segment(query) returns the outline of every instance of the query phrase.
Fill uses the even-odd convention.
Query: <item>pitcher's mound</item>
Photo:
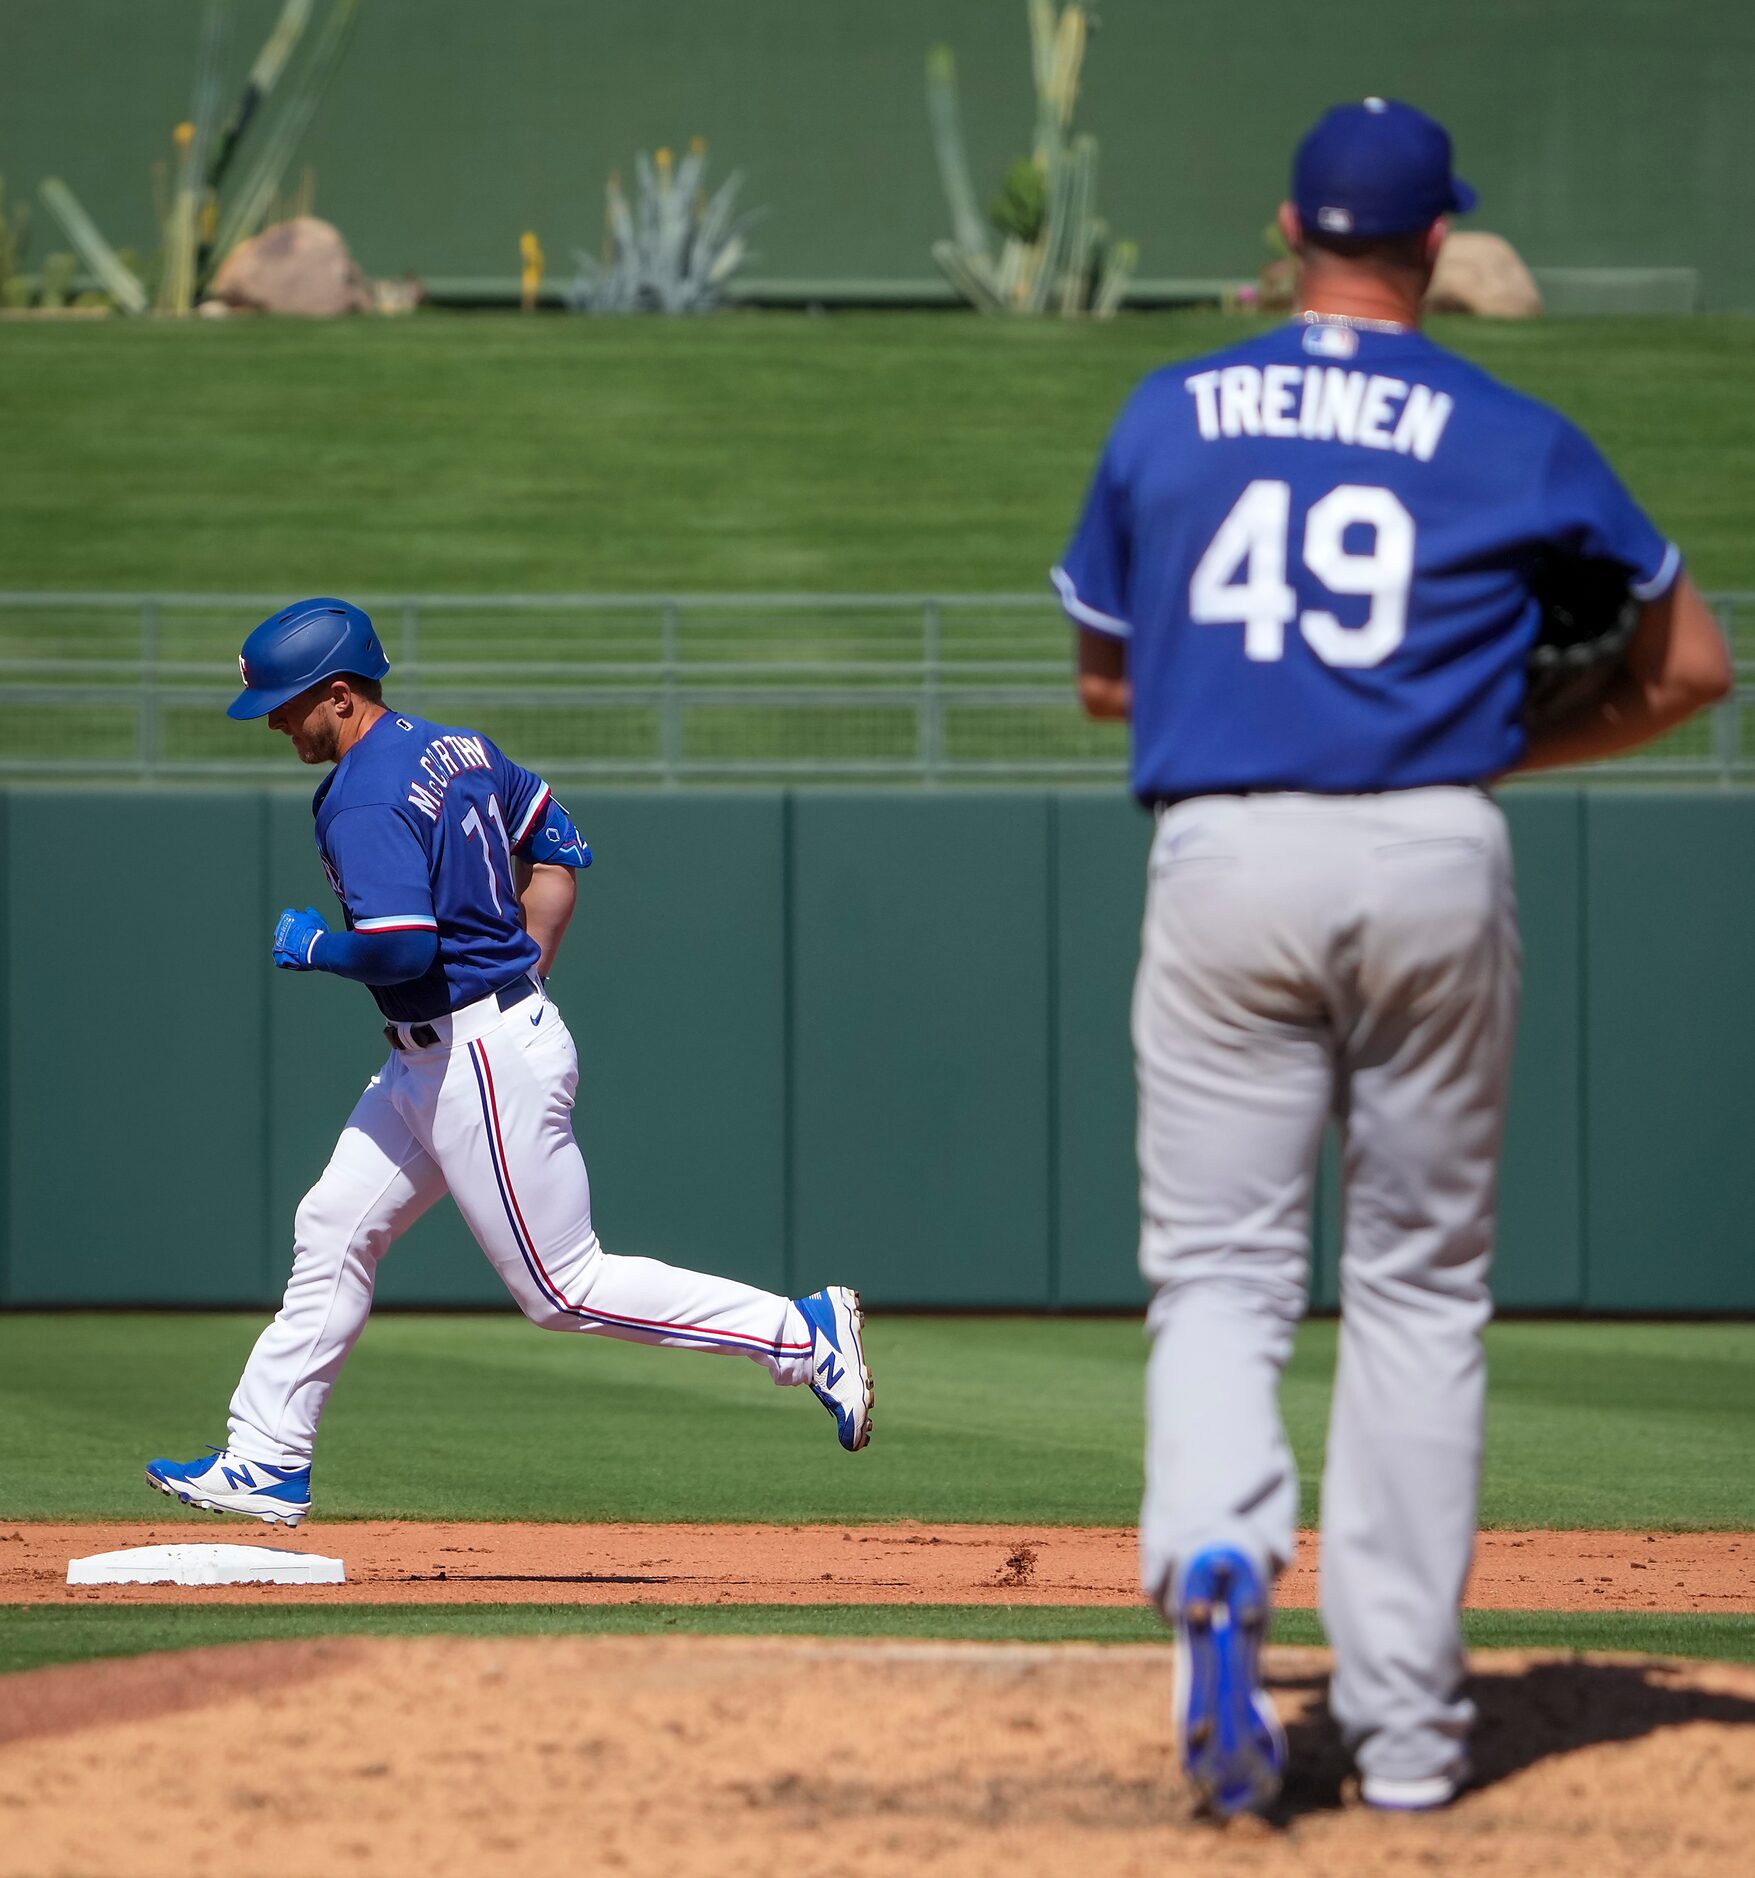
[[[0,1720],[0,1874],[125,1871],[138,1877],[318,1871],[478,1878],[493,1874],[826,1872],[971,1874],[1249,1873],[1352,1878],[1407,1871],[1681,1878],[1745,1870],[1755,1771],[1755,1670],[1734,1666],[1484,1652],[1475,1662],[1482,1786],[1442,1815],[1388,1818],[1359,1807],[1321,1704],[1324,1652],[1270,1650],[1269,1674],[1290,1734],[1295,1767],[1277,1820],[1217,1828],[1197,1819],[1171,1768],[1168,1649],[742,1640],[525,1638],[252,1645],[33,1672],[6,1680]]]

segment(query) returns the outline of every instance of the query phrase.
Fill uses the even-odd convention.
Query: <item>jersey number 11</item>
[[[479,812],[472,806],[461,822],[466,836],[471,841],[480,839],[483,864],[486,871],[495,913],[503,912],[499,879],[487,833]],[[486,804],[489,819],[494,823],[506,861],[508,883],[510,884],[513,872],[509,841],[502,813],[496,795],[490,793]]]

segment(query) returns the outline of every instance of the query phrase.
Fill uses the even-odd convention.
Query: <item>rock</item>
[[[371,289],[337,229],[319,218],[303,216],[271,226],[234,249],[226,258],[212,284],[212,295],[234,308],[321,318],[372,309]]]
[[[1460,312],[1495,318],[1534,318],[1543,311],[1540,293],[1530,272],[1508,240],[1485,231],[1452,231],[1443,244],[1424,304],[1427,312]]]

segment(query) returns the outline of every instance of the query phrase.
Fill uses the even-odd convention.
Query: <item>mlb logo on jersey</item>
[[[1303,350],[1313,356],[1334,359],[1351,359],[1358,353],[1358,337],[1352,329],[1336,325],[1320,323],[1309,326],[1303,337]]]

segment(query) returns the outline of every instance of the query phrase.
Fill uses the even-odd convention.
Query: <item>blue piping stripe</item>
[[[467,1046],[483,1112],[490,1160],[508,1223],[523,1260],[539,1290],[560,1311],[584,1321],[611,1327],[635,1329],[741,1354],[762,1350],[774,1356],[809,1354],[811,1346],[809,1340],[795,1349],[785,1344],[698,1331],[586,1309],[571,1304],[544,1275],[526,1235],[521,1231],[509,1189],[509,1174],[499,1158],[495,1120],[477,1051],[480,1043],[474,1042]]]
[[[551,1303],[564,1310],[571,1310],[564,1298],[549,1286],[533,1259],[531,1249],[520,1232],[496,1149],[496,1135],[480,1063],[476,1055],[476,1044],[468,1045],[468,1052],[477,1083],[483,1113],[490,1160],[508,1223],[532,1279]]]

